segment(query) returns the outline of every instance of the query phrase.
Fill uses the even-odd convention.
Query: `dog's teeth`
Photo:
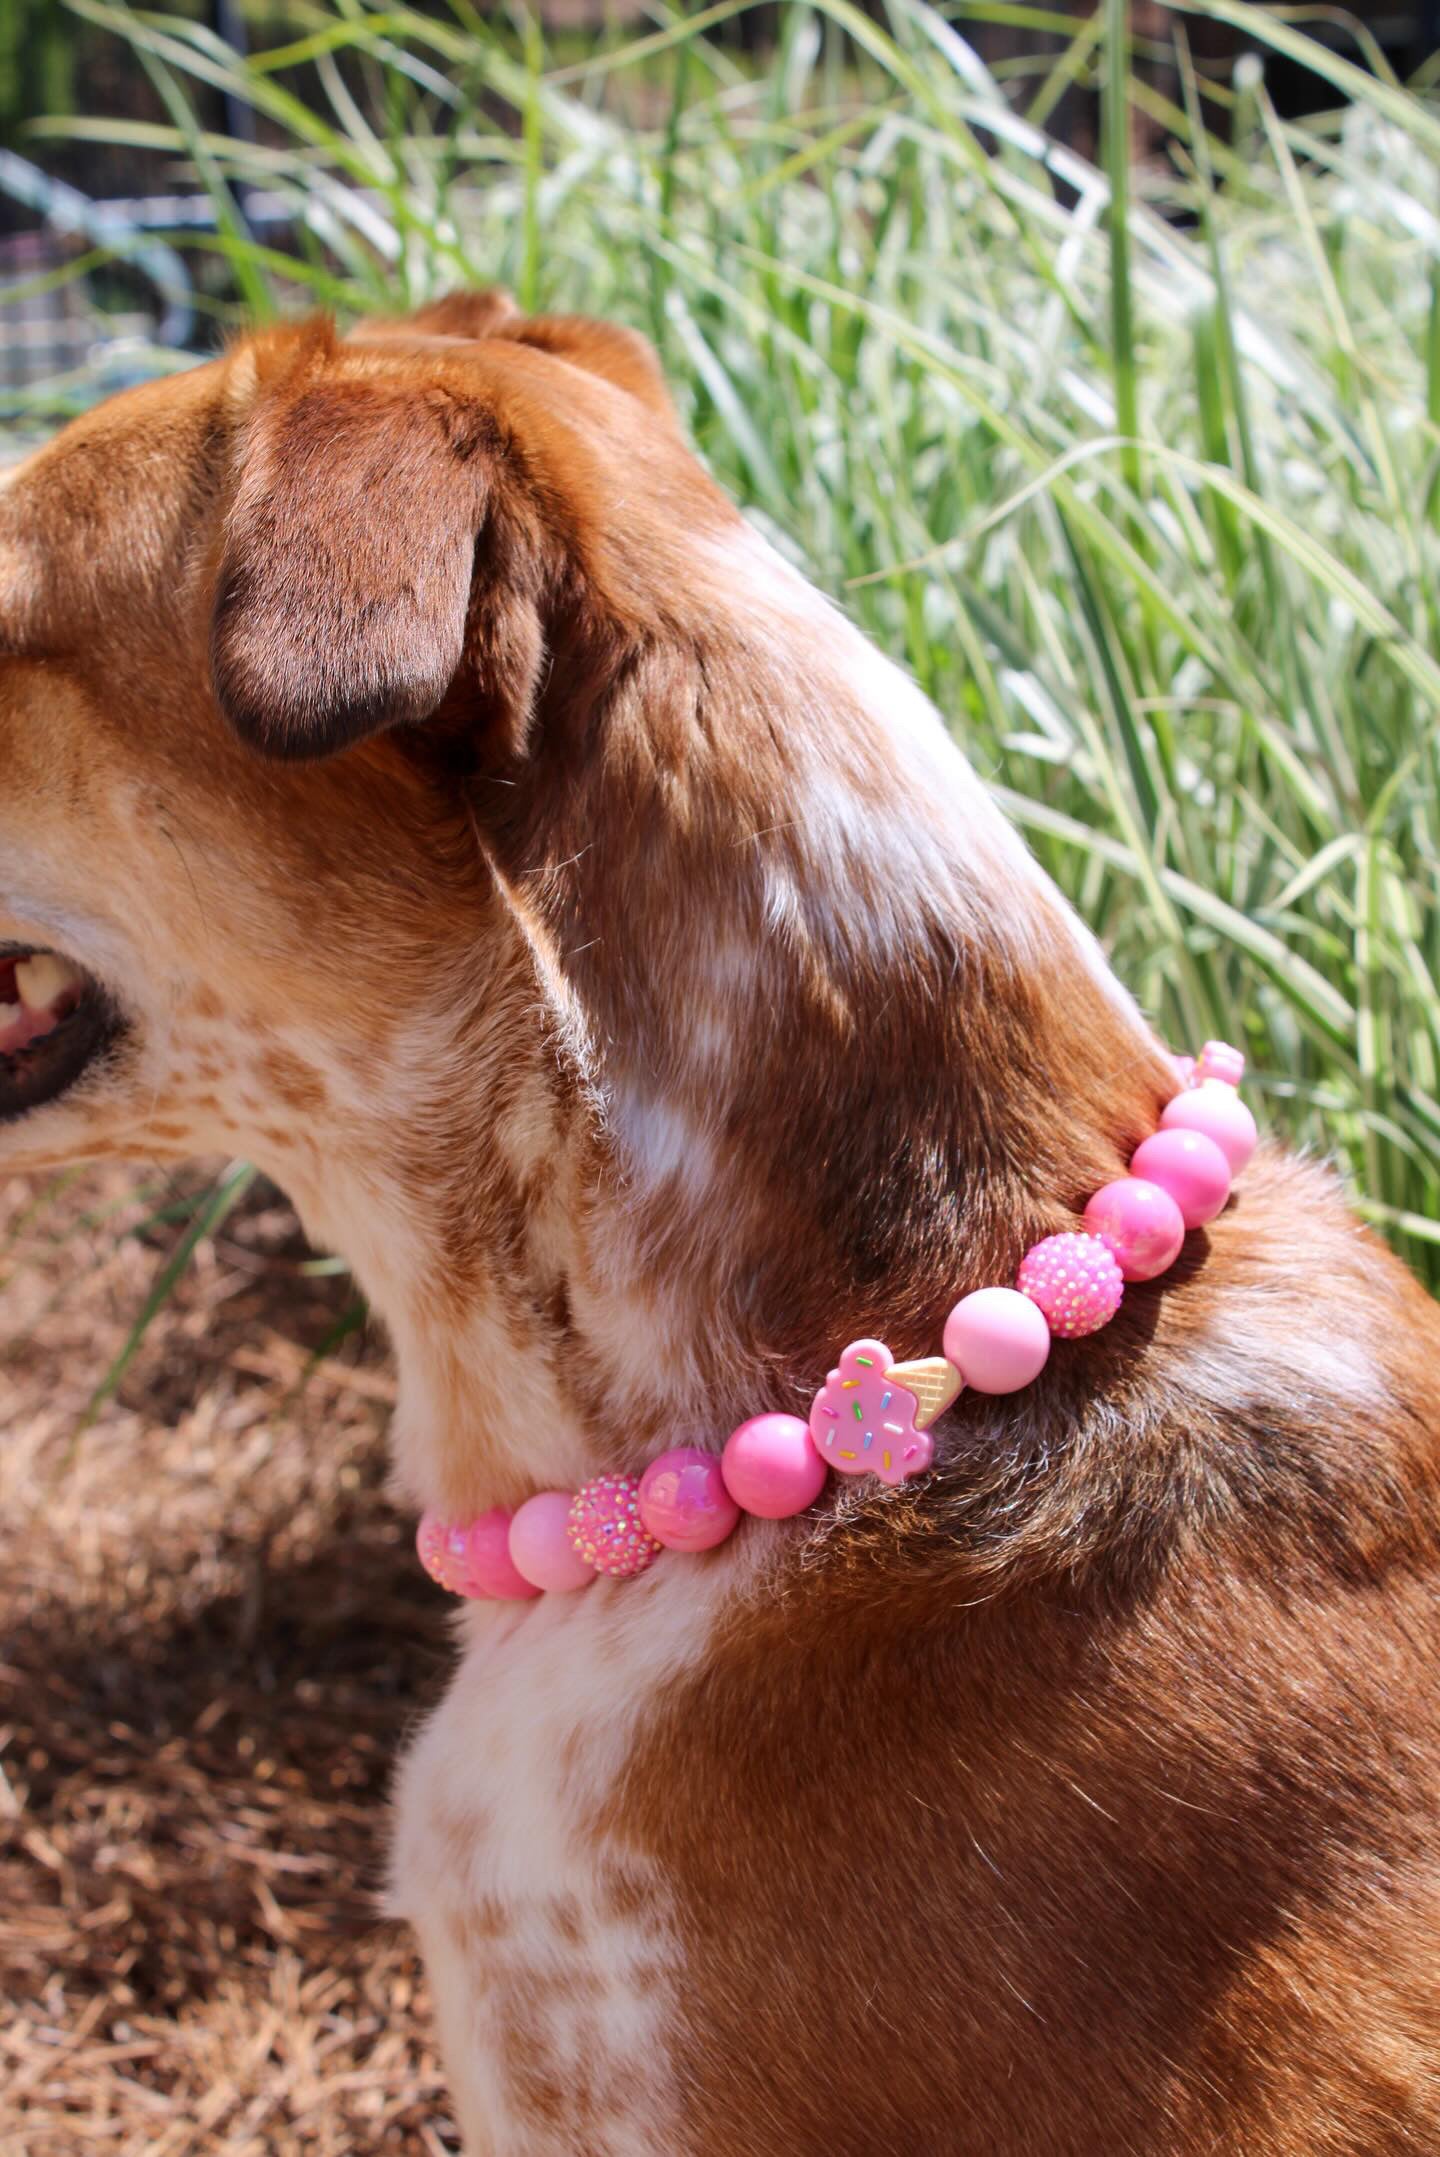
[[[81,987],[81,975],[68,962],[51,954],[39,954],[19,962],[15,968],[15,981],[25,1008],[34,1013],[47,1013],[67,994]]]
[[[14,1004],[4,1003],[0,1005],[0,1033],[18,1023],[22,1016],[22,1006],[18,1003]]]

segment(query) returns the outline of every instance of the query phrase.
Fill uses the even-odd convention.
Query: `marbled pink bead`
[[[1165,1129],[1183,1128],[1199,1132],[1212,1140],[1226,1157],[1233,1176],[1239,1174],[1249,1162],[1259,1138],[1254,1117],[1229,1082],[1209,1080],[1178,1096],[1164,1111],[1160,1122]]]
[[[1148,1281],[1164,1273],[1178,1256],[1185,1236],[1185,1222],[1173,1197],[1158,1185],[1135,1176],[1126,1176],[1109,1183],[1094,1195],[1087,1205],[1084,1217],[1086,1228],[1109,1247],[1126,1282]]]
[[[725,1486],[734,1501],[743,1511],[764,1519],[788,1518],[806,1509],[819,1495],[827,1479],[827,1467],[816,1448],[806,1423],[794,1415],[767,1413],[750,1419],[733,1431],[724,1448],[721,1465]]]
[[[1243,1080],[1246,1061],[1243,1053],[1224,1041],[1206,1041],[1196,1061],[1192,1083],[1198,1086],[1211,1079],[1238,1089]]]
[[[568,1491],[550,1490],[536,1494],[519,1506],[510,1523],[508,1545],[510,1558],[519,1575],[539,1590],[557,1593],[572,1592],[591,1583],[598,1577],[595,1569],[570,1542],[568,1527],[572,1496]]]
[[[725,1485],[719,1458],[697,1448],[683,1447],[670,1450],[651,1463],[640,1478],[639,1503],[641,1521],[652,1536],[667,1549],[689,1552],[707,1551],[727,1539],[737,1525],[740,1509]]]
[[[1004,1394],[1021,1389],[1038,1375],[1049,1357],[1050,1329],[1038,1305],[1015,1289],[999,1286],[978,1290],[964,1297],[952,1310],[943,1329],[944,1356],[961,1372],[965,1385],[986,1394]]]
[[[417,1536],[417,1549],[426,1571],[445,1589],[468,1599],[530,1599],[540,1590],[520,1574],[510,1559],[508,1545],[510,1514],[498,1507],[467,1522],[445,1522],[429,1511],[422,1518]]]
[[[639,1513],[639,1480],[630,1475],[605,1475],[586,1482],[575,1495],[569,1507],[567,1530],[573,1549],[598,1572],[617,1578],[631,1578],[647,1569],[662,1547],[645,1528]]]
[[[1131,1160],[1131,1173],[1160,1186],[1175,1200],[1187,1229],[1201,1227],[1215,1218],[1225,1205],[1231,1187],[1231,1172],[1225,1155],[1212,1139],[1200,1132],[1171,1127],[1157,1132],[1143,1142]]]
[[[1041,1309],[1054,1336],[1073,1339],[1089,1335],[1106,1325],[1118,1309],[1124,1294],[1123,1274],[1114,1256],[1098,1235],[1067,1231],[1042,1240],[1027,1252],[1017,1272],[1017,1288]]]

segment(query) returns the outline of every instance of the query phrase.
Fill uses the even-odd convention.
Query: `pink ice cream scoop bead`
[[[1165,1130],[1179,1128],[1197,1131],[1214,1141],[1228,1161],[1232,1175],[1238,1175],[1249,1162],[1259,1138],[1253,1115],[1230,1083],[1210,1080],[1178,1096],[1164,1111],[1160,1122]]]
[[[519,1575],[538,1589],[554,1593],[572,1592],[595,1581],[597,1571],[572,1545],[568,1530],[572,1496],[568,1491],[550,1490],[534,1494],[517,1509],[510,1523],[508,1547],[511,1561]]]
[[[1123,1274],[1113,1254],[1098,1235],[1067,1231],[1047,1238],[1028,1250],[1017,1272],[1017,1288],[1042,1310],[1053,1336],[1078,1339],[1101,1329],[1117,1312],[1124,1293]]]
[[[522,1576],[511,1561],[508,1545],[510,1514],[498,1507],[466,1522],[445,1522],[432,1512],[423,1515],[417,1535],[417,1549],[426,1571],[445,1589],[468,1599],[529,1599],[539,1592],[537,1586]]]
[[[927,1471],[934,1460],[934,1443],[931,1433],[916,1426],[917,1398],[891,1369],[894,1360],[888,1347],[878,1340],[862,1339],[846,1346],[811,1405],[809,1433],[826,1466],[838,1474],[853,1476],[873,1474],[891,1487]]]
[[[1244,1077],[1246,1059],[1241,1051],[1222,1041],[1206,1041],[1196,1061],[1192,1083],[1198,1086],[1212,1079],[1238,1089]]]
[[[1126,1282],[1148,1281],[1164,1273],[1178,1256],[1185,1236],[1185,1221],[1172,1195],[1158,1185],[1135,1176],[1125,1176],[1106,1185],[1091,1198],[1084,1213],[1085,1227],[1109,1247]]]
[[[1132,1174],[1160,1186],[1175,1200],[1187,1229],[1195,1229],[1213,1220],[1223,1208],[1230,1192],[1231,1172],[1227,1158],[1215,1141],[1201,1132],[1176,1127],[1158,1131],[1142,1143],[1131,1160]]]
[[[729,1436],[722,1455],[722,1476],[729,1495],[741,1509],[762,1519],[788,1518],[806,1509],[819,1495],[827,1479],[826,1464],[817,1451],[806,1422],[792,1414],[768,1413],[747,1420]]]
[[[646,1570],[658,1554],[661,1546],[644,1526],[639,1509],[639,1479],[629,1475],[604,1475],[584,1483],[571,1501],[566,1528],[573,1549],[598,1572],[617,1578],[630,1578]]]
[[[968,1294],[953,1308],[944,1326],[943,1341],[945,1357],[960,1371],[967,1387],[988,1394],[1006,1394],[1020,1389],[1037,1377],[1049,1357],[1050,1328],[1037,1303],[1013,1288],[991,1287]]]
[[[736,1529],[740,1509],[724,1484],[720,1459],[697,1448],[680,1446],[661,1455],[646,1468],[640,1480],[639,1503],[641,1520],[648,1532],[667,1549],[700,1553],[722,1543]]]

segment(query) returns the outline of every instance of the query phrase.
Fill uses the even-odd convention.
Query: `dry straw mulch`
[[[100,1174],[46,1190],[0,1182],[0,2065],[0,2152],[5,2157],[200,2157],[363,2157],[374,2151],[437,2157],[454,2146],[420,1970],[405,1932],[382,1917],[386,1787],[398,1746],[444,1678],[444,1620],[410,1556],[407,1527],[384,1497],[384,1429],[394,1388],[379,1344],[351,1336],[308,1372],[353,1292],[341,1277],[311,1277],[292,1215],[262,1191],[206,1245],[109,1406],[81,1433],[88,1397],[119,1348],[176,1229],[128,1233],[174,1190]]]

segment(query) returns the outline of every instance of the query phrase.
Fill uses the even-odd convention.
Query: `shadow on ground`
[[[202,1259],[97,1425],[76,1437],[91,1387],[120,1342],[154,1269],[157,1237],[117,1241],[112,1187],[87,1183],[33,1211],[34,1192],[0,1193],[0,1247],[12,1231],[0,1289],[0,1578],[4,1578],[0,1679],[0,2147],[17,2157],[69,2157],[93,2149],[169,2157],[190,2153],[439,2153],[453,2147],[418,1968],[403,1930],[382,1919],[386,1788],[404,1736],[440,1688],[447,1660],[443,1611],[414,1564],[408,1529],[383,1492],[389,1373],[379,1344],[352,1333],[306,1378],[307,1356],[330,1345],[351,1292],[342,1278],[310,1275],[292,1220],[272,1196],[259,1198]]]

